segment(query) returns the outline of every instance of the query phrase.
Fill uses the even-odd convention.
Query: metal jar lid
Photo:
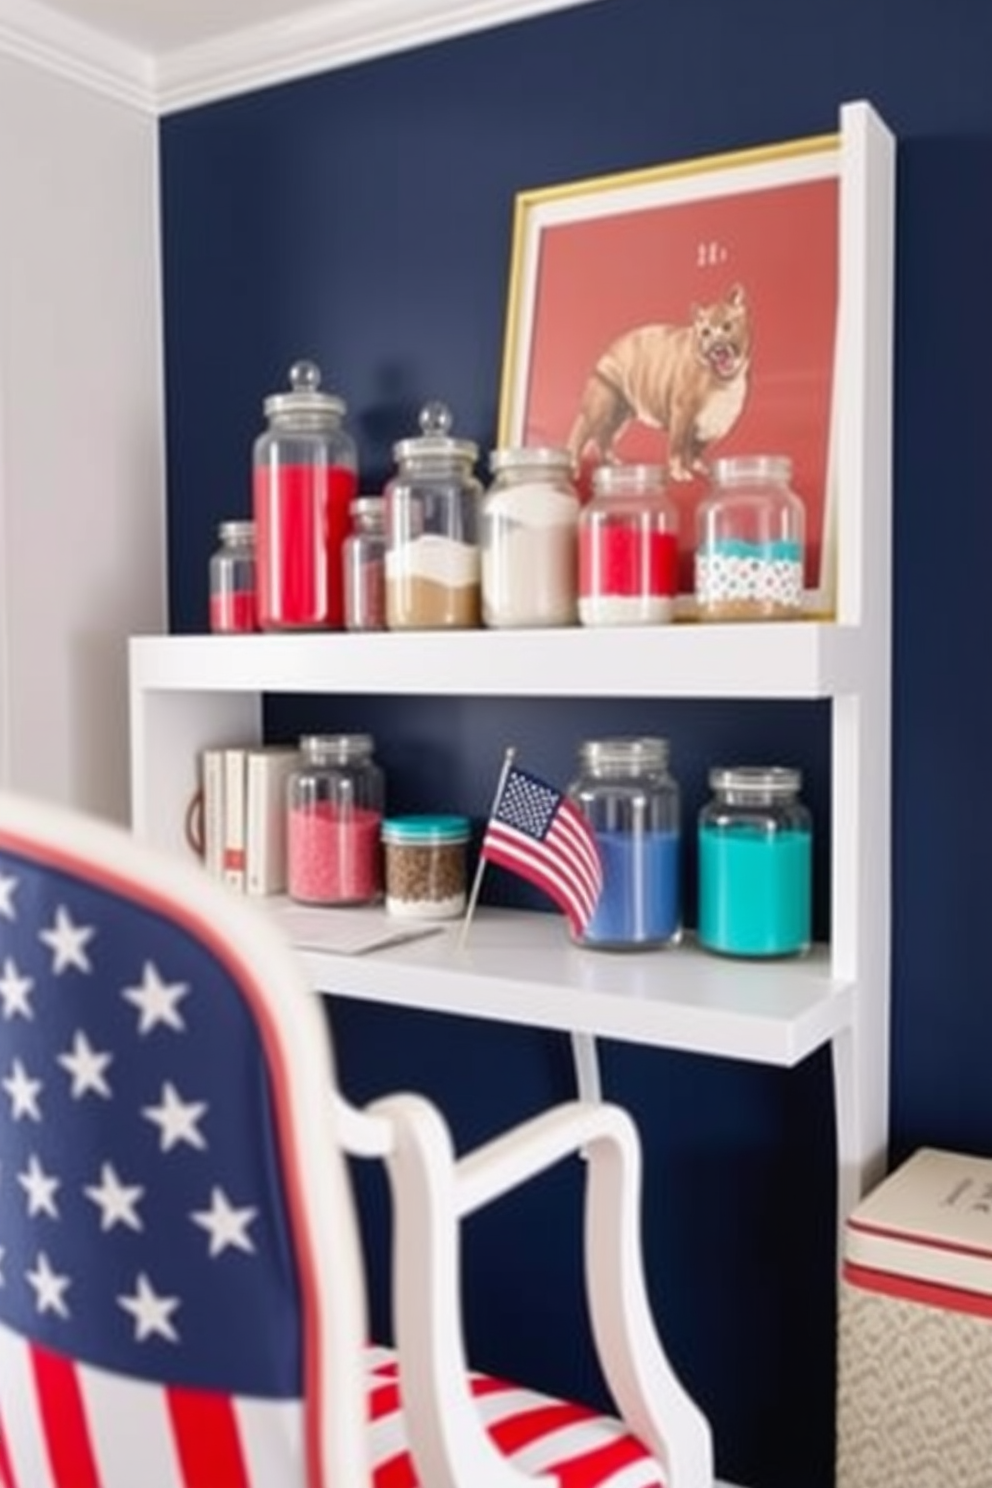
[[[714,767],[709,772],[709,783],[712,790],[723,792],[729,792],[760,796],[781,796],[798,794],[802,784],[802,773],[799,769],[779,766],[740,766],[736,767]]]

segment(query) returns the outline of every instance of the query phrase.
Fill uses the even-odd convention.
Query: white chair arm
[[[369,1108],[369,1115],[388,1120],[395,1134],[386,1160],[394,1196],[393,1313],[408,1440],[420,1481],[434,1488],[556,1488],[551,1478],[529,1476],[514,1468],[491,1442],[471,1394],[461,1319],[459,1218],[455,1196],[455,1161],[448,1131],[437,1110],[427,1100],[411,1095],[397,1095],[378,1101]]]
[[[414,1382],[426,1418],[452,1409],[452,1370],[464,1381],[465,1366],[460,1313],[459,1220],[577,1151],[588,1158],[585,1236],[585,1280],[593,1337],[603,1371],[621,1417],[663,1463],[669,1488],[713,1488],[712,1437],[705,1417],[681,1385],[663,1350],[650,1307],[644,1276],[640,1234],[641,1158],[637,1129],[625,1110],[609,1103],[574,1101],[541,1113],[455,1161],[448,1131],[436,1108],[414,1096],[394,1096],[374,1104],[369,1112],[395,1123],[395,1147],[388,1160],[396,1197],[395,1312],[404,1391]],[[440,1451],[446,1423],[438,1421],[423,1449],[446,1457],[446,1472],[455,1473],[459,1440],[479,1451],[477,1416],[466,1387],[454,1386],[461,1395],[458,1412],[471,1410],[474,1428],[452,1416],[449,1449]],[[456,1478],[433,1475],[422,1462],[423,1480],[457,1488]],[[438,1374],[429,1382],[424,1365],[427,1359]],[[507,1465],[501,1462],[500,1481],[506,1482]]]

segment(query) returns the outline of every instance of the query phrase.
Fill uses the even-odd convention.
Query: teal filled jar
[[[812,872],[812,830],[810,813],[799,798],[802,781],[800,770],[780,767],[721,767],[710,770],[709,781],[713,796],[700,813],[698,825],[699,873],[698,941],[707,950],[733,957],[776,957],[800,954],[809,948],[811,936]]]

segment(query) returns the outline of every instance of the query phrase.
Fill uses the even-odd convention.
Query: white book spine
[[[287,885],[287,779],[300,756],[295,749],[272,746],[249,751],[247,760],[246,879],[246,892],[251,895],[268,895],[285,893]]]
[[[224,823],[225,811],[224,750],[220,748],[204,748],[201,753],[202,829],[203,865],[213,877],[223,878]]]
[[[230,747],[224,750],[224,816],[225,826],[223,860],[223,880],[234,890],[243,892],[245,888],[246,812],[246,796],[245,783],[247,750],[240,747]]]

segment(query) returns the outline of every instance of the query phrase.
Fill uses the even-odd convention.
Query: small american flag
[[[481,857],[526,878],[549,894],[565,912],[575,933],[581,934],[593,916],[602,888],[602,865],[594,832],[578,808],[557,789],[533,775],[512,765],[507,771],[484,836]]]
[[[254,1018],[225,964],[170,916],[107,885],[0,851],[0,1486],[11,1488],[241,1488],[304,1479],[301,1296],[291,1216],[273,1143],[278,1094]]]

